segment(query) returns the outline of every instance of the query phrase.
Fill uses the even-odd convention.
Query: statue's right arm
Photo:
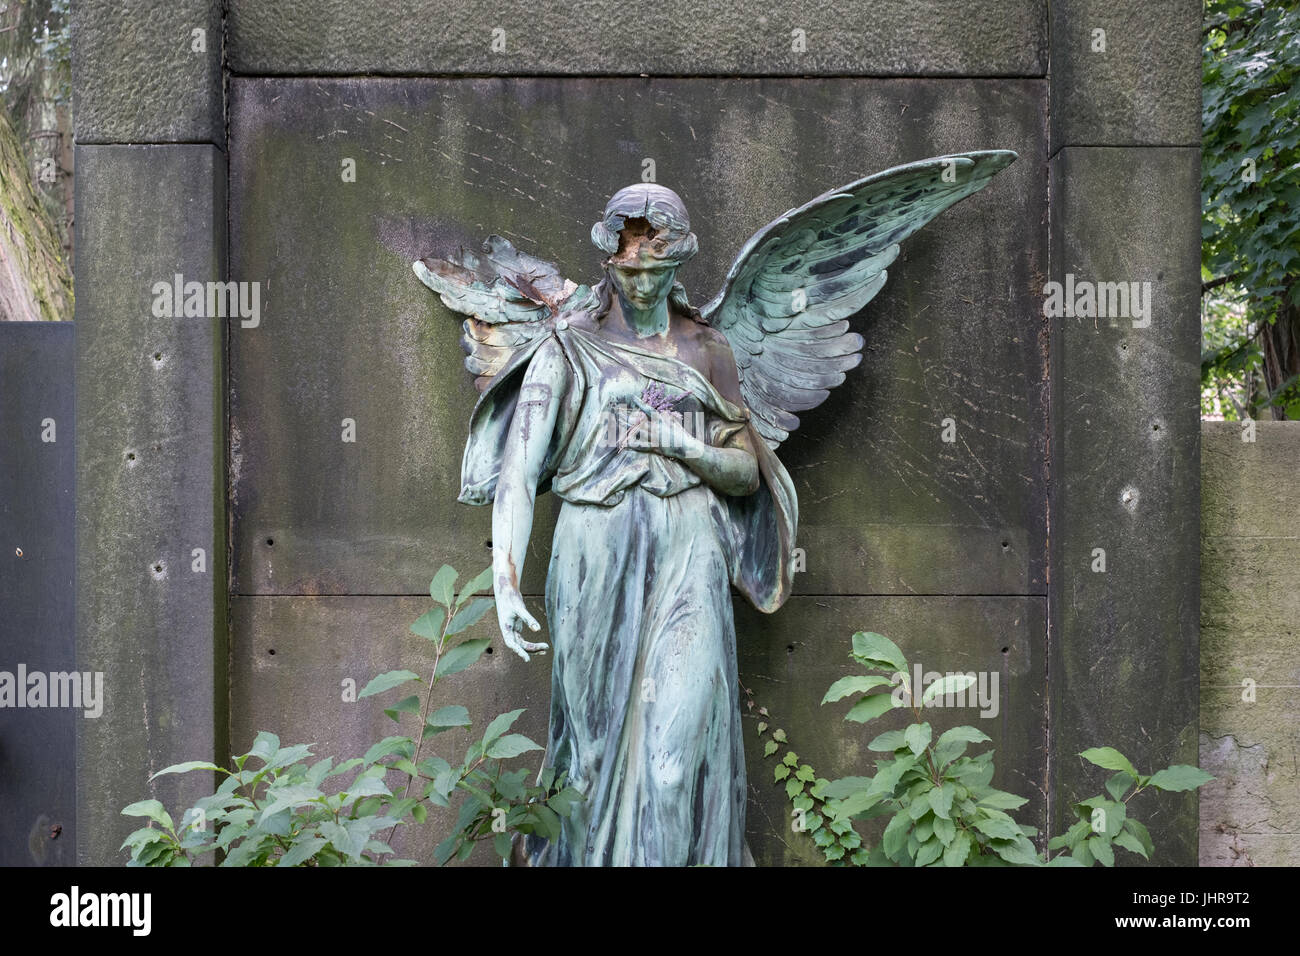
[[[498,620],[506,645],[528,661],[530,652],[546,651],[547,644],[526,641],[522,637],[523,626],[537,632],[541,627],[525,607],[520,592],[520,583],[533,519],[536,490],[558,418],[560,404],[572,380],[567,361],[557,341],[553,338],[539,346],[526,371],[509,431],[493,506],[492,533],[492,555]]]

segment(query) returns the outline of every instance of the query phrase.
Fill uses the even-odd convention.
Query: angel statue
[[[590,234],[603,259],[604,276],[593,288],[567,280],[551,265],[492,235],[480,253],[417,261],[413,269],[450,309],[464,314],[465,363],[480,390],[462,462],[461,502],[492,505],[492,558],[498,622],[506,645],[526,661],[549,646],[523,636],[540,629],[519,592],[537,495],[549,490],[562,499],[547,577],[545,610],[554,652],[546,763],[584,795],[552,842],[530,835],[517,850],[530,865],[753,865],[745,841],[746,788],[731,585],[762,612],[776,612],[791,593],[798,510],[795,489],[776,453],[780,445],[860,360],[864,339],[847,322],[878,293],[903,240],[951,205],[981,189],[1017,156],[1011,151],[982,151],[931,158],[887,170],[825,193],[763,227],[744,244],[715,297],[697,310],[676,275],[698,248],[682,198],[661,184],[635,184],[615,193]]]

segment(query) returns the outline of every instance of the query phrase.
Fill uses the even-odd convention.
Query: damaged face
[[[609,272],[621,298],[634,309],[647,311],[657,307],[669,294],[674,283],[677,266],[675,262],[661,258],[666,244],[651,224],[644,219],[628,219],[620,233],[619,251],[608,260]]]

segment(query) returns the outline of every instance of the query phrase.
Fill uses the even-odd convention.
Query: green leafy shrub
[[[468,857],[476,843],[488,839],[503,860],[509,857],[513,834],[537,834],[551,840],[558,837],[561,820],[582,796],[547,768],[532,786],[526,781],[533,772],[508,762],[542,747],[510,729],[524,711],[514,710],[495,717],[459,760],[427,753],[428,741],[447,730],[471,726],[467,708],[450,703],[433,710],[435,684],[473,665],[491,643],[485,638],[468,639],[452,646],[448,640],[478,622],[494,604],[492,597],[476,595],[491,588],[491,569],[483,571],[456,593],[457,571],[444,565],[430,583],[434,606],[410,626],[413,633],[433,644],[435,660],[427,682],[409,669],[378,674],[358,695],[358,699],[389,693],[416,683],[424,688],[396,702],[383,712],[396,723],[417,721],[415,734],[387,736],[361,756],[339,761],[330,756],[310,763],[312,745],[283,746],[274,734],[259,732],[250,752],[233,758],[232,770],[202,760],[177,764],[152,775],[208,771],[225,777],[216,791],[185,811],[178,826],[159,800],[142,800],[123,809],[123,815],[149,818],[149,824],[128,836],[122,847],[131,851],[131,866],[186,866],[205,854],[221,851],[223,866],[262,866],[411,865],[416,861],[397,859],[390,843],[398,827],[424,824],[430,807],[446,808],[459,801],[458,815],[450,833],[434,849],[437,864]],[[343,787],[330,794],[322,789],[328,779],[347,775]],[[387,785],[392,774],[401,781],[395,790]]]
[[[1040,853],[1031,841],[1037,828],[1019,824],[1010,814],[1029,801],[993,787],[993,750],[968,755],[968,748],[991,740],[974,726],[953,727],[934,738],[930,724],[921,719],[921,709],[939,697],[962,692],[976,681],[973,674],[953,674],[934,682],[917,697],[908,681],[909,665],[899,648],[882,634],[860,632],[853,635],[851,656],[867,672],[835,680],[821,703],[857,698],[844,719],[865,724],[898,707],[909,707],[914,721],[905,729],[887,731],[870,740],[869,749],[880,754],[875,775],[826,780],[789,748],[785,730],[772,727],[769,712],[760,707],[758,733],[765,737],[764,756],[771,759],[786,747],[774,771],[775,782],[783,783],[794,812],[794,830],[807,833],[831,863],[838,865],[964,866],[973,865],[1113,866],[1116,846],[1148,859],[1154,850],[1147,828],[1129,812],[1132,799],[1145,790],[1177,792],[1195,789],[1214,778],[1195,767],[1178,764],[1151,775],[1141,775],[1119,751],[1108,747],[1089,749],[1079,756],[1113,774],[1105,783],[1105,793],[1074,804],[1078,819],[1066,833],[1048,841],[1046,852]],[[867,849],[852,822],[889,816],[880,845]]]

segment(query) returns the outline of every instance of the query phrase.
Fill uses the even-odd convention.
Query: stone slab
[[[1045,89],[1042,81],[676,80],[620,79],[309,80],[236,78],[232,83],[231,172],[232,278],[262,282],[262,324],[231,334],[231,443],[235,594],[416,594],[443,560],[465,568],[486,559],[490,511],[457,504],[460,459],[475,392],[460,363],[459,320],[414,278],[410,260],[477,244],[493,231],[560,264],[568,276],[592,282],[600,267],[587,235],[607,197],[655,161],[657,179],[684,194],[702,250],[681,274],[695,302],[708,300],[744,239],[779,213],[837,185],[901,162],[959,150],[1007,146],[1024,157],[981,192],[908,241],[885,289],[856,322],[869,340],[864,361],[780,450],[798,488],[807,569],[796,585],[801,593],[1040,594],[1046,592],[1046,342],[1039,297],[1046,260]],[[524,587],[540,594],[555,501],[542,499]],[[942,421],[953,417],[957,441],[941,441]],[[343,419],[356,423],[356,442],[343,442]],[[344,160],[356,161],[356,182],[343,182]]]
[[[215,319],[155,317],[153,287],[178,275],[202,283],[224,275],[225,164],[214,146],[78,146],[76,318],[77,328],[77,649],[80,669],[103,672],[107,697],[103,717],[80,724],[78,742],[78,862],[98,865],[121,864],[120,842],[136,825],[118,813],[125,805],[152,795],[170,805],[195,784],[172,776],[148,784],[148,775],[183,759],[201,759],[224,749],[226,592],[223,427],[223,327]],[[203,549],[203,571],[196,571],[194,549]]]
[[[122,2],[80,2],[72,5],[72,62],[76,143],[225,143],[222,61],[222,3],[217,0],[131,0]]]
[[[1202,4],[1196,0],[1152,0],[1139,4],[1117,0],[1054,0],[1050,5],[1051,65],[1051,146],[1053,154],[1065,146],[1199,146],[1201,133],[1201,42]]]
[[[1200,766],[1218,778],[1203,789],[1200,805],[1200,864],[1293,866],[1300,862],[1300,786],[1294,758],[1300,743],[1300,591],[1296,586],[1295,568],[1300,565],[1300,506],[1294,493],[1300,459],[1300,422],[1254,422],[1253,441],[1240,422],[1202,423],[1202,545]]]
[[[1066,149],[1052,159],[1052,279],[1064,283],[1068,274],[1087,282],[1150,282],[1152,308],[1149,327],[1135,328],[1142,318],[1052,318],[1053,597],[1051,681],[1055,812],[1065,813],[1087,765],[1071,755],[1089,747],[1114,746],[1143,770],[1196,760],[1198,741],[1199,499],[1199,152],[1195,149]],[[1146,817],[1162,865],[1194,865],[1196,858],[1196,795],[1162,795]],[[1105,571],[1095,570],[1096,548],[1105,550]]]
[[[977,5],[955,5],[944,0],[881,0],[868,4],[836,5],[800,0],[777,6],[750,0],[718,5],[668,0],[647,11],[604,0],[542,5],[521,0],[490,4],[425,0],[395,0],[376,7],[342,0],[234,0],[228,6],[231,69],[242,74],[510,74],[793,75],[1043,76],[1047,67],[1047,4],[1038,0],[987,0]]]

